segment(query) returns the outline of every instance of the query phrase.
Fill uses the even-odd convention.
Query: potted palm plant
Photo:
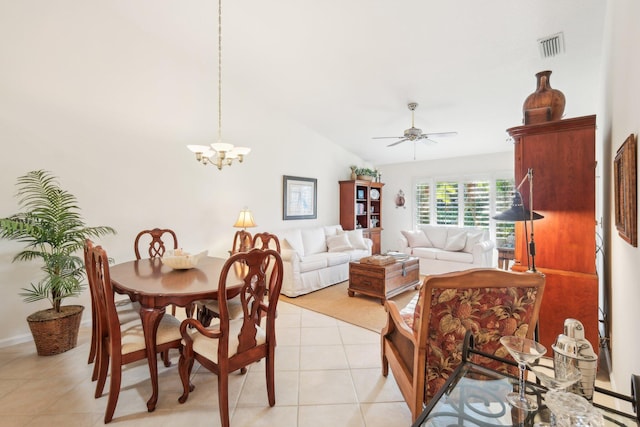
[[[108,226],[87,227],[81,217],[75,196],[61,188],[56,177],[47,171],[36,170],[18,178],[16,195],[21,212],[0,220],[0,237],[26,244],[25,248],[14,256],[13,261],[30,261],[39,260],[44,274],[36,283],[31,283],[30,287],[22,289],[21,295],[27,303],[48,299],[52,308],[37,311],[27,318],[39,355],[49,355],[61,353],[75,347],[81,318],[84,307],[80,305],[62,305],[63,300],[68,297],[78,297],[86,286],[83,282],[84,276],[84,261],[78,254],[82,249],[87,238],[98,237],[111,233],[115,234],[115,230]]]

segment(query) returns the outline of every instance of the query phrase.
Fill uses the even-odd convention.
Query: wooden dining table
[[[225,259],[213,257],[205,257],[200,260],[195,268],[179,270],[175,270],[163,264],[160,258],[134,260],[110,266],[111,282],[116,292],[128,295],[131,301],[140,303],[140,313],[152,386],[152,394],[147,403],[148,412],[154,412],[158,397],[158,379],[156,349],[156,335],[159,323],[168,305],[174,305],[186,308],[196,301],[204,299],[219,299],[218,290],[219,280]],[[227,278],[227,299],[237,295],[241,287],[243,270],[231,268]]]

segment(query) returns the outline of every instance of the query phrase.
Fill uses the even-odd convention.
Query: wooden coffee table
[[[349,281],[348,294],[351,298],[357,293],[380,298],[383,305],[385,300],[410,289],[416,289],[420,282],[418,258],[409,258],[385,265],[378,265],[355,262],[350,262],[349,269]]]

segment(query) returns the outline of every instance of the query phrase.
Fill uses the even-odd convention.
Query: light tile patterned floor
[[[276,407],[268,407],[263,363],[252,365],[246,375],[232,374],[230,381],[230,410],[232,427],[252,426],[315,427],[390,427],[411,425],[411,416],[392,376],[382,378],[380,364],[379,335],[371,331],[282,302],[278,304],[276,366]],[[90,379],[93,365],[88,365],[89,327],[82,327],[77,348],[60,355],[44,357],[37,356],[32,342],[0,349],[0,423],[3,427],[44,426],[102,426],[107,394],[97,400],[93,398],[95,384]],[[196,386],[185,405],[176,402],[182,391],[177,370],[178,351],[172,353],[173,366],[166,368],[159,363],[159,397],[156,412],[146,413],[146,401],[150,395],[147,362],[134,363],[126,367],[123,373],[123,383],[112,426],[220,426],[217,393],[217,377],[195,364],[193,382]]]

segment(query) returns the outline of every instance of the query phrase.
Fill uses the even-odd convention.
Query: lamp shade
[[[251,211],[247,209],[243,209],[240,213],[237,220],[233,226],[233,227],[240,228],[255,227],[257,226],[254,221]]]
[[[513,199],[511,208],[503,212],[493,216],[493,219],[500,221],[507,221],[511,222],[520,221],[526,221],[531,220],[531,212],[525,208],[522,202],[522,198],[520,193],[516,191]],[[533,220],[537,220],[545,217],[533,211]]]

